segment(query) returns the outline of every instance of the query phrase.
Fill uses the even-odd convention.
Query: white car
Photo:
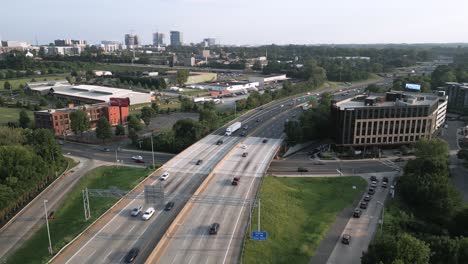
[[[155,212],[155,209],[153,207],[149,207],[151,208],[148,208],[142,216],[143,221],[144,220],[148,220],[152,217]]]
[[[160,176],[160,180],[166,180],[169,176],[170,175],[169,172],[165,172]]]
[[[143,160],[143,157],[138,155],[136,156],[132,156],[132,160]]]
[[[242,149],[246,149],[248,147],[244,144],[242,145],[241,146]]]

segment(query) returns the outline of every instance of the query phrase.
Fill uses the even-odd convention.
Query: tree
[[[89,130],[90,126],[89,120],[86,112],[82,110],[78,110],[73,112],[70,114],[71,124],[70,122],[71,130],[76,134],[80,133],[78,134],[82,135],[83,133],[84,132]]]
[[[178,70],[176,76],[176,81],[179,86],[179,87],[183,87],[187,81],[190,73],[189,70],[181,69],[183,70]]]
[[[55,106],[57,109],[64,108],[64,105],[62,101],[58,100],[55,105]]]
[[[298,143],[302,141],[302,129],[299,122],[297,121],[287,121],[285,125],[285,129],[284,129],[287,136],[287,141],[290,143]]]
[[[12,84],[11,86],[10,82],[6,81],[4,84],[4,89],[9,90],[13,89],[12,88]]]
[[[259,71],[263,70],[262,69],[262,65],[260,61],[258,60],[256,61],[255,61],[252,67],[252,70]]]
[[[133,128],[129,128],[128,134],[128,138],[130,138],[132,142],[132,144],[136,145],[138,143],[138,139],[139,137],[137,133]]]
[[[151,108],[157,113],[155,114],[159,113],[159,107],[157,103],[155,102],[154,101],[151,105]]]
[[[128,118],[128,127],[129,131],[131,128],[135,132],[141,131],[143,128],[139,118],[138,118],[134,115],[129,115]]]
[[[176,122],[173,126],[172,130],[174,131],[175,142],[177,143],[180,150],[184,149],[195,142],[201,138],[202,132],[202,126],[197,122],[191,119],[187,118],[185,119],[181,119]]]
[[[141,118],[147,126],[150,124],[151,120],[152,117],[156,116],[156,113],[154,109],[150,107],[146,106],[141,109]]]
[[[47,100],[42,97],[39,99],[39,105],[42,106],[47,106]]]
[[[213,130],[219,127],[220,123],[220,118],[217,113],[217,111],[209,109],[204,109],[200,111],[199,120],[205,127],[207,127],[209,131]]]
[[[56,162],[62,159],[62,155],[61,150],[57,143],[53,134],[50,129],[35,129],[27,135],[27,143],[32,146],[37,155],[39,155],[44,161],[51,162]]]
[[[112,129],[110,124],[106,117],[102,116],[101,116],[98,122],[96,129],[96,137],[103,140],[103,143],[106,139],[110,139],[112,136]]]
[[[27,113],[24,109],[22,109],[19,114],[19,121],[20,127],[24,128],[28,128],[31,121],[30,118]]]
[[[119,124],[118,126],[117,124],[115,131],[115,135],[119,136],[121,135],[125,135],[125,127]]]

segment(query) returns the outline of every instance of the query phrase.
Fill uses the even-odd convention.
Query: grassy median
[[[100,189],[106,189],[111,185],[123,190],[130,190],[145,178],[151,171],[143,169],[125,167],[108,166],[97,168],[87,173],[77,184],[66,197],[63,203],[55,213],[55,219],[49,221],[53,252],[57,252],[116,202],[118,198],[98,198],[90,197],[91,218],[87,221],[84,220],[84,216],[83,203],[81,191],[86,187]],[[38,231],[19,249],[8,259],[7,263],[46,263],[50,258],[48,251],[48,241],[45,222]]]
[[[260,190],[261,208],[261,229],[268,232],[268,241],[251,241],[249,235],[245,245],[244,263],[308,263],[314,254],[317,247],[326,234],[329,228],[333,223],[337,214],[350,205],[361,195],[366,185],[365,180],[360,177],[316,178],[302,178],[266,177]],[[257,230],[257,210],[252,217],[252,230]],[[353,186],[358,187],[353,190]]]

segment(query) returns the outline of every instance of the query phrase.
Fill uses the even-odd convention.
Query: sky
[[[93,44],[98,43],[102,40],[118,40],[123,42],[124,34],[132,32],[139,35],[144,44],[151,44],[153,32],[161,32],[166,34],[165,42],[169,43],[169,31],[174,30],[182,31],[184,43],[197,43],[208,37],[216,38],[219,44],[255,45],[268,44],[305,44],[434,43],[468,42],[468,20],[465,13],[468,8],[468,0],[347,0],[236,0],[85,0],[75,1],[53,0],[24,0],[22,1],[5,1],[0,5],[3,12],[0,18],[0,39],[5,40],[20,40],[32,43],[47,44],[56,39],[84,39]]]

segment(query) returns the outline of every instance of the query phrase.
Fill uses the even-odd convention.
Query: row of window
[[[425,119],[420,119],[416,120],[403,120],[381,121],[356,121],[356,136],[363,136],[388,135],[408,133],[426,133],[426,128],[430,123]]]
[[[374,119],[381,118],[379,119],[388,118],[401,118],[420,117],[429,116],[429,107],[408,107],[394,108],[396,107],[388,108],[384,108],[380,107],[378,108],[367,108],[359,109],[359,108],[355,110],[355,115],[357,119]]]
[[[419,140],[420,138],[424,138],[424,136],[416,135],[409,135],[411,136],[406,135],[408,136],[404,136],[384,137],[364,138],[355,138],[354,143],[355,144],[389,144],[398,143],[415,142]]]

